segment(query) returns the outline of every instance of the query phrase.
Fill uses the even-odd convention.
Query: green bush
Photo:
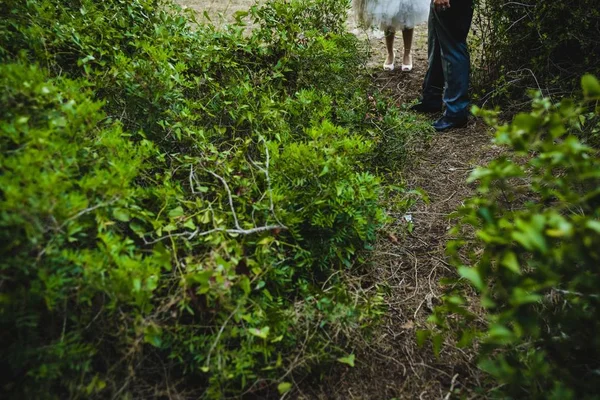
[[[478,183],[478,196],[471,198],[459,212],[458,238],[447,247],[463,280],[454,285],[432,318],[440,327],[457,334],[458,346],[467,346],[476,338],[481,368],[497,379],[495,395],[502,398],[559,399],[596,399],[600,386],[600,341],[597,333],[600,328],[600,278],[598,274],[600,258],[600,158],[598,151],[584,144],[581,139],[600,132],[599,120],[600,83],[591,74],[582,78],[585,100],[582,104],[566,99],[556,104],[540,96],[535,98],[532,112],[518,114],[510,124],[499,126],[494,113],[481,113],[497,129],[496,143],[507,146],[511,152],[474,171],[469,180]],[[434,343],[441,344],[441,336],[434,334]],[[473,289],[480,293],[480,300],[476,303]]]
[[[152,0],[64,1],[54,0],[6,1],[0,7],[0,118],[0,281],[0,327],[3,392],[10,398],[159,398],[164,387],[210,398],[289,389],[293,374],[303,374],[348,352],[341,347],[353,332],[371,327],[381,312],[381,297],[377,289],[362,289],[355,272],[365,269],[363,259],[385,217],[378,201],[382,183],[367,162],[377,158],[385,140],[378,134],[407,126],[408,117],[391,108],[386,115],[369,100],[363,66],[366,55],[355,38],[341,31],[346,15],[346,2],[334,0],[270,2],[229,26],[194,25],[193,15],[183,15],[171,4]],[[385,154],[392,168],[404,158],[400,145],[419,131],[413,125],[409,133],[398,132],[398,154]],[[257,21],[257,28],[247,33],[245,20]]]
[[[578,90],[578,78],[586,72],[600,74],[600,11],[596,0],[570,0],[549,2],[545,1],[528,0],[516,2],[507,0],[497,1],[478,0],[473,30],[473,41],[476,64],[474,71],[474,81],[477,93],[483,95],[482,101],[488,101],[495,98],[502,100],[509,99],[517,103],[517,107],[523,107],[522,98],[530,88],[541,91],[545,97],[561,98],[563,96],[570,96]]]

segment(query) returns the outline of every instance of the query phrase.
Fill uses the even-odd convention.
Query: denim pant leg
[[[422,97],[421,102],[432,107],[437,107],[442,105],[442,100],[445,84],[440,42],[436,34],[436,25],[432,7],[429,17],[428,24],[428,68],[424,79]]]
[[[469,87],[470,59],[466,40],[470,28],[473,15],[473,9],[471,0],[454,0],[450,9],[443,11],[432,9],[431,14],[434,21],[435,35],[441,49],[441,61],[445,83],[445,88],[443,99],[446,106],[446,115],[450,117],[467,117],[469,112]]]

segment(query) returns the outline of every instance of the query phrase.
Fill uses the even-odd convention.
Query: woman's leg
[[[405,29],[402,31],[404,46],[403,64],[405,65],[409,65],[412,63],[411,56],[411,52],[413,36],[414,29]]]
[[[394,61],[394,46],[395,32],[393,28],[387,28],[385,31],[385,38],[387,53],[387,57],[385,63],[387,65],[392,64]]]

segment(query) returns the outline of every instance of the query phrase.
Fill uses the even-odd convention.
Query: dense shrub
[[[557,399],[596,399],[600,386],[600,341],[598,337],[600,307],[598,266],[600,261],[600,157],[597,150],[585,145],[580,138],[597,135],[600,130],[598,122],[600,94],[600,83],[589,74],[582,79],[586,102],[580,104],[564,98],[558,105],[538,96],[531,112],[518,114],[511,123],[499,126],[493,113],[481,113],[497,128],[496,143],[507,146],[511,152],[474,171],[469,180],[478,183],[478,196],[470,199],[459,212],[458,238],[448,246],[462,280],[454,286],[432,318],[441,327],[456,333],[459,346],[470,344],[475,338],[479,344],[480,367],[499,380],[495,394],[502,398]],[[472,288],[480,293],[480,301],[475,303]],[[441,336],[432,337],[439,348]]]
[[[482,101],[498,98],[504,100],[508,98],[518,103],[518,107],[527,106],[521,102],[528,88],[539,90],[547,97],[569,96],[578,89],[578,79],[583,73],[590,72],[600,75],[600,11],[596,0],[570,0],[553,2],[530,0],[516,2],[507,0],[499,1],[478,0],[473,32],[476,64],[474,71],[475,85],[478,93],[483,95]]]
[[[2,284],[0,311],[2,390],[11,398],[147,398],[161,395],[162,388],[213,398],[278,387],[281,392],[289,390],[292,374],[307,372],[346,353],[338,347],[353,330],[369,327],[380,312],[381,299],[376,289],[364,290],[353,273],[364,267],[363,257],[385,217],[378,203],[381,182],[364,163],[376,159],[384,141],[377,132],[390,132],[404,125],[406,117],[396,110],[386,111],[368,98],[366,77],[360,72],[365,55],[355,37],[340,32],[347,14],[344,2],[329,0],[283,2],[276,0],[252,9],[246,19],[259,26],[248,34],[242,14],[237,23],[221,29],[208,25],[193,25],[193,15],[186,16],[167,3],[152,0],[64,1],[54,0],[8,1],[0,3],[0,147],[0,277]],[[391,164],[403,158],[400,152],[386,155]],[[396,142],[408,139],[401,131]]]

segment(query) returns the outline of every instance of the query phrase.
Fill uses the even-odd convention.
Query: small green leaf
[[[481,304],[484,308],[491,309],[496,307],[496,303],[494,301],[490,296],[486,295],[483,295],[481,299]]]
[[[169,223],[171,224],[168,224],[162,228],[165,232],[169,232],[177,230],[177,226],[173,223]]]
[[[431,333],[431,331],[427,330],[417,330],[416,332],[417,344],[420,348],[421,347],[426,343],[424,342],[430,337]]]
[[[244,17],[248,16],[249,12],[247,11],[238,11],[234,13],[234,17],[236,21],[240,22]]]
[[[263,288],[264,286],[265,288],[266,282],[262,280],[258,282],[255,288],[255,290],[259,290]]]
[[[539,302],[542,298],[539,294],[532,293],[521,288],[518,287],[513,290],[510,301],[515,306],[526,304]]]
[[[159,326],[155,325],[150,325],[145,329],[144,336],[144,340],[145,342],[150,344],[155,347],[160,348],[162,344],[161,336],[162,330]]]
[[[443,338],[441,334],[437,334],[432,337],[432,345],[434,353],[437,358],[440,354],[443,341]]]
[[[459,342],[458,340],[457,347],[460,348],[464,348],[470,346],[473,342],[473,341],[476,336],[476,335],[473,330],[466,330],[461,333],[461,336]]]
[[[349,365],[350,367],[354,367],[355,365],[354,360],[355,362],[355,356],[354,354],[350,354],[349,356],[343,357],[337,359],[338,362]]]
[[[545,254],[548,250],[546,240],[543,234],[545,222],[545,216],[537,214],[532,217],[530,221],[517,219],[514,225],[519,229],[511,233],[512,238],[526,249],[530,251],[539,251]]]
[[[483,291],[485,287],[478,270],[474,268],[471,268],[463,266],[458,268],[458,272],[460,276],[466,279],[473,284],[473,286],[481,291]]]
[[[514,333],[504,326],[502,325],[496,324],[491,326],[488,332],[488,341],[499,344],[508,344],[512,342],[514,338]]]
[[[267,245],[274,241],[274,238],[270,236],[268,236],[260,240],[257,244],[258,245]]]
[[[184,211],[182,207],[180,206],[179,206],[169,211],[168,216],[172,218],[180,217],[180,216],[184,215]]]
[[[292,388],[292,384],[288,382],[282,382],[277,386],[280,395],[282,395],[286,393]]]
[[[598,233],[600,233],[600,221],[590,220],[588,220],[585,225],[586,227],[587,228],[592,230]]]
[[[584,95],[587,99],[596,99],[600,98],[600,83],[597,78],[590,74],[585,74],[582,78],[581,82]]]
[[[517,274],[521,274],[520,266],[517,257],[515,253],[511,251],[507,251],[502,259],[501,265],[512,271]]]
[[[532,132],[536,131],[539,123],[540,122],[538,118],[528,113],[520,113],[516,115],[513,121],[513,125],[521,130],[528,132]]]
[[[276,343],[282,341],[284,337],[285,336],[281,335],[271,340],[271,343]]]
[[[120,208],[116,208],[114,209],[113,210],[113,217],[119,221],[126,222],[130,221],[130,213],[125,209]]]
[[[188,228],[193,230],[196,229],[196,226],[193,220],[193,219],[189,218],[184,224],[184,227]]]
[[[146,285],[147,290],[152,291],[156,289],[157,288],[159,279],[158,278],[156,275],[152,275],[147,278],[145,283]]]
[[[132,281],[133,288],[134,292],[138,292],[141,291],[141,284],[142,282],[140,278],[134,278]]]
[[[95,57],[91,55],[87,55],[86,57],[82,58],[77,61],[77,65],[80,66],[89,62],[95,60]]]
[[[267,339],[270,329],[268,326],[260,329],[255,328],[251,328],[249,331],[252,335],[263,339]]]
[[[249,294],[251,292],[250,281],[247,276],[241,276],[239,284],[245,294]]]

